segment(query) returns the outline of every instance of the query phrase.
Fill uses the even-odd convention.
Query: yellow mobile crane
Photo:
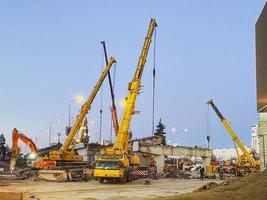
[[[259,170],[260,166],[259,161],[252,157],[240,140],[232,128],[230,124],[224,117],[215,105],[212,99],[208,101],[207,104],[211,106],[217,115],[220,119],[224,126],[225,127],[232,138],[235,144],[237,144],[243,154],[242,156],[239,155],[237,150],[237,160],[236,167],[241,176],[242,175],[246,174],[256,170]]]
[[[53,150],[49,152],[49,157],[39,157],[37,161],[32,162],[32,168],[39,169],[50,169],[48,170],[40,170],[39,173],[48,174],[63,175],[63,179],[71,178],[66,175],[66,174],[70,175],[73,169],[78,175],[82,169],[90,164],[83,161],[83,156],[79,155],[74,149],[77,142],[75,142],[76,136],[82,126],[83,122],[85,127],[88,125],[84,121],[86,116],[91,107],[91,105],[96,96],[96,95],[100,88],[112,65],[112,64],[116,62],[115,58],[111,57],[106,67],[102,73],[97,83],[94,87],[93,90],[87,100],[83,105],[79,114],[76,118],[76,120],[74,124],[71,128],[69,133],[64,143],[59,150]],[[57,169],[56,172],[52,170]],[[74,146],[73,148],[70,146]]]
[[[135,109],[136,98],[140,91],[141,85],[141,81],[142,75],[146,61],[147,56],[154,30],[157,25],[155,19],[151,19],[148,31],[138,63],[136,71],[133,80],[129,83],[128,88],[128,95],[125,99],[126,103],[121,122],[117,133],[115,142],[112,148],[104,149],[101,150],[100,155],[96,162],[94,170],[94,175],[102,184],[106,180],[116,180],[124,183],[132,180],[136,178],[135,172],[138,168],[140,161],[139,156],[135,154],[133,155],[128,149],[128,143],[131,136],[130,129],[132,115],[138,113]]]

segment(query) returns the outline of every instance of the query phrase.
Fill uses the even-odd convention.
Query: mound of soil
[[[248,176],[231,181],[226,184],[223,183],[217,186],[216,183],[209,184],[192,193],[187,194],[168,197],[156,198],[163,200],[214,200],[212,199],[221,200],[262,200],[267,199],[267,169],[262,172],[257,172]]]

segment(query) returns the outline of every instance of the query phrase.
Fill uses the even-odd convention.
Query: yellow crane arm
[[[257,164],[257,163],[247,150],[240,140],[237,136],[233,129],[232,128],[229,122],[226,120],[218,109],[213,102],[212,98],[211,100],[208,101],[207,104],[211,105],[211,106],[227,130],[228,132],[231,136],[233,140],[238,146],[246,157],[251,164],[256,166]]]
[[[110,69],[113,63],[117,62],[116,61],[114,57],[111,57],[105,69],[102,73],[101,76],[87,100],[82,107],[80,113],[76,118],[76,120],[69,133],[64,143],[60,149],[61,152],[63,152],[67,151],[71,144],[73,139],[77,133],[80,129],[82,125],[82,123],[86,115],[90,109],[93,101],[102,84]]]
[[[129,132],[132,116],[136,112],[134,111],[135,107],[136,98],[139,92],[142,75],[146,61],[147,56],[150,45],[152,38],[154,29],[157,25],[155,19],[151,19],[149,27],[146,38],[145,39],[142,51],[138,63],[134,78],[133,78],[132,82],[129,83],[128,90],[128,95],[125,100],[126,100],[126,104],[121,122],[119,128],[117,135],[116,140],[114,144],[113,149],[122,150],[126,153],[128,152]]]

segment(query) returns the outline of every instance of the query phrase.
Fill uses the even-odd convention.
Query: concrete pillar
[[[154,157],[156,162],[157,170],[157,174],[162,174],[163,173],[164,163],[164,156],[162,155],[155,155]]]
[[[258,127],[259,145],[259,154],[261,166],[261,169],[263,169],[267,167],[267,112],[262,112],[264,113],[259,113],[259,117],[260,119]]]

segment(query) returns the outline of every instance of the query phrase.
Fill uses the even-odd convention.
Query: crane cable
[[[114,64],[113,73],[113,77],[112,86],[114,95],[115,97],[115,87],[116,73],[116,69],[117,65],[116,67],[116,62]],[[111,119],[110,134],[110,142],[112,142],[112,132],[113,128],[112,113],[111,115]]]
[[[102,136],[102,128],[103,112],[103,87],[101,84],[100,93],[100,117],[99,132],[99,144],[101,144]],[[101,73],[103,72],[104,58],[104,54],[102,50],[101,51]]]
[[[206,138],[208,143],[208,149],[210,146],[210,138],[211,140],[210,131],[210,122],[209,111],[210,109],[208,108],[210,108],[208,104],[207,106],[207,117],[206,115],[207,119],[207,125],[206,123],[207,134]]]
[[[155,86],[156,70],[156,36],[157,28],[155,28],[154,35],[154,42],[153,59],[153,73],[152,71],[153,75],[151,76],[153,76],[152,97],[152,136],[154,135],[155,117]]]

